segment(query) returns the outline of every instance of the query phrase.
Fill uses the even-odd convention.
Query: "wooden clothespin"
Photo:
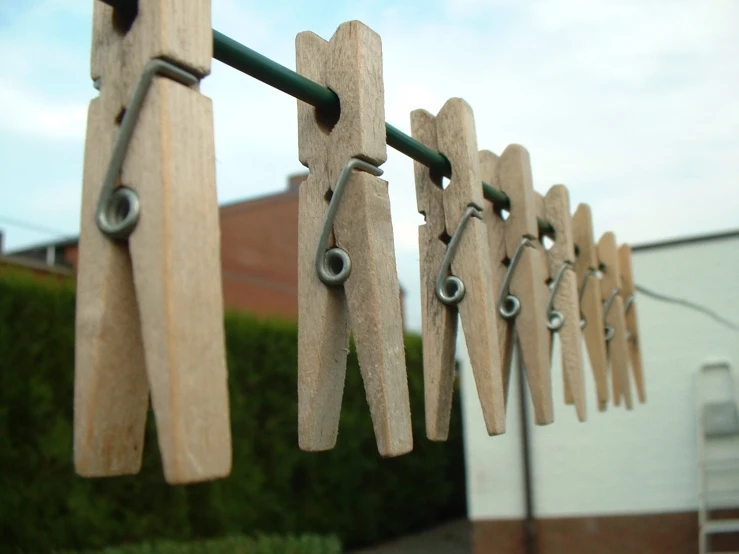
[[[623,299],[621,295],[620,283],[621,277],[615,235],[611,232],[606,232],[601,237],[597,246],[601,275],[601,293],[604,304],[603,308],[605,329],[605,337],[607,345],[607,352],[611,370],[614,405],[618,406],[622,397],[628,410],[632,408],[633,404],[628,374],[628,350],[626,338],[626,325]]]
[[[640,403],[646,403],[646,394],[639,337],[637,314],[637,310],[635,302],[635,286],[632,267],[632,252],[630,246],[623,243],[618,249],[621,277],[621,287],[626,318],[627,340],[630,361],[637,393]]]
[[[484,202],[483,219],[487,231],[491,265],[491,284],[494,294],[498,294],[504,282],[508,271],[505,235],[505,222],[501,216],[500,210],[491,202]],[[497,304],[499,298],[495,297],[496,304],[495,313],[505,403],[507,406],[512,359],[515,342],[514,326],[508,324],[499,311]],[[496,178],[499,156],[488,150],[480,150],[478,154],[482,179],[488,183],[494,183]]]
[[[598,274],[599,269],[598,252],[594,239],[591,210],[588,204],[579,204],[572,217],[573,236],[576,256],[575,269],[578,281],[581,316],[581,325],[595,382],[599,411],[605,410],[609,397],[607,374],[607,359],[602,298],[601,293],[601,283]]]
[[[424,110],[414,110],[411,115],[412,134],[415,139],[446,156],[452,167],[451,180],[445,189],[441,190],[441,175],[432,174],[424,165],[414,162],[418,211],[425,216],[425,224],[419,227],[419,244],[421,284],[426,423],[427,435],[430,440],[446,440],[451,408],[457,316],[460,316],[487,431],[491,435],[505,433],[505,408],[497,330],[495,322],[495,293],[491,285],[491,266],[486,229],[482,221],[483,201],[474,117],[470,107],[462,98],[452,98],[445,103],[436,117]]]
[[[537,207],[533,187],[529,154],[524,147],[514,144],[508,146],[499,157],[488,151],[479,152],[484,180],[506,193],[510,200],[510,215],[504,221],[499,213],[487,210],[486,220],[493,259],[493,291],[497,295],[496,315],[502,349],[501,360],[505,363],[503,379],[507,397],[512,349],[516,343],[522,358],[534,408],[535,422],[540,425],[549,424],[554,420],[549,355],[549,331],[547,327],[548,271],[538,241]]]
[[[381,37],[358,20],[341,24],[329,42],[309,31],[296,35],[297,72],[333,90],[340,100],[340,114],[318,114],[313,107],[298,100],[299,160],[311,170],[308,179],[300,185],[299,214],[299,299],[298,371],[299,447],[308,451],[330,450],[336,443],[345,376],[350,326],[354,337],[379,451],[384,456],[397,456],[411,451],[413,444],[402,325],[387,182],[377,177],[386,158]]]
[[[554,230],[553,243],[549,249],[541,248],[545,255],[551,287],[547,304],[548,324],[550,332],[550,349],[554,333],[558,334],[560,340],[565,397],[565,403],[575,405],[577,417],[581,422],[586,420],[586,405],[582,351],[582,336],[577,276],[574,269],[575,255],[568,189],[563,185],[555,185],[550,188],[545,197],[537,193],[537,213],[540,218],[549,222]]]
[[[149,391],[153,405],[165,478],[171,484],[192,483],[227,476],[231,468],[231,443],[223,319],[219,221],[215,177],[212,101],[199,93],[199,80],[210,73],[212,46],[209,0],[198,0],[177,4],[163,0],[139,0],[137,13],[120,12],[97,0],[94,4],[91,73],[100,94],[89,106],[86,142],[77,286],[74,427],[74,455],[76,471],[82,476],[95,477],[138,473],[140,469]]]

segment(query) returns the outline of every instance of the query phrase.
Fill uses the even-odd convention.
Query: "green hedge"
[[[340,541],[335,537],[326,537],[311,535],[306,535],[297,537],[261,536],[254,538],[235,536],[225,538],[186,542],[166,541],[147,542],[139,544],[119,547],[109,547],[101,550],[84,552],[80,554],[341,554],[341,548]],[[69,551],[58,554],[77,554]]]
[[[231,477],[211,483],[174,487],[163,480],[153,418],[150,412],[142,472],[136,476],[86,480],[75,475],[72,463],[72,425],[74,341],[74,292],[72,283],[62,285],[0,274],[0,546],[6,551],[44,552],[53,549],[80,549],[163,539],[182,541],[254,533],[317,533],[338,535],[345,547],[359,547],[420,529],[465,513],[464,469],[458,396],[456,400],[448,443],[432,443],[424,437],[421,342],[417,335],[405,338],[415,442],[414,452],[394,459],[382,459],[378,454],[355,353],[350,352],[338,443],[334,451],[306,454],[297,447],[296,325],[292,323],[259,320],[243,315],[229,314],[226,319],[230,397],[234,457]]]

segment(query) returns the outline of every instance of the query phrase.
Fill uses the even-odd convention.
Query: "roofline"
[[[265,194],[265,195],[228,202],[218,205],[219,211],[226,210],[230,212],[242,208],[257,208],[269,203],[282,202],[293,200],[297,195],[297,191],[286,190],[282,192]],[[53,247],[57,248],[77,245],[79,242],[79,235],[75,235],[66,238],[48,242],[42,242],[31,244],[27,246],[7,251],[6,255],[13,256],[32,250]]]
[[[714,240],[720,240],[739,237],[739,229],[736,229],[717,233],[712,233],[679,238],[641,244],[632,246],[632,251],[635,252],[664,248]]]
[[[219,210],[226,210],[230,211],[237,210],[240,208],[256,208],[265,204],[290,201],[295,199],[298,194],[298,190],[285,190],[285,191],[274,193],[270,193],[263,195],[239,200],[235,200],[225,203],[219,204]]]
[[[0,253],[0,257],[5,256],[14,256],[21,253],[33,250],[52,247],[56,248],[76,245],[79,241],[79,234],[55,241],[35,243],[21,248],[11,250],[4,253]]]

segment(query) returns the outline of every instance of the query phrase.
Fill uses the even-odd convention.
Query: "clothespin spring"
[[[604,321],[606,320],[611,307],[615,298],[619,293],[619,289],[614,288],[611,292],[608,298],[604,304]],[[610,325],[606,324],[605,329],[605,339],[608,343],[613,337],[615,333],[614,328]]]
[[[560,265],[552,285],[547,305],[547,316],[548,320],[547,325],[550,331],[555,332],[561,329],[564,324],[564,317],[561,312],[554,310],[554,300],[565,273],[569,269],[574,268],[570,262],[565,262]]]
[[[624,313],[627,315],[635,299],[634,294],[629,294],[624,301]],[[626,328],[626,337],[630,340],[632,335],[630,329]]]
[[[452,261],[462,237],[466,226],[471,216],[482,220],[482,212],[474,206],[470,204],[466,209],[449,243],[439,272],[436,280],[435,289],[437,298],[444,304],[450,306],[458,304],[463,298],[465,294],[465,287],[463,282],[459,277],[452,275],[448,275]]]
[[[516,296],[509,294],[510,290],[510,285],[514,271],[523,253],[523,248],[529,246],[534,247],[532,242],[529,238],[523,237],[519,243],[516,249],[509,265],[502,284],[499,296],[498,305],[498,310],[500,314],[504,319],[509,320],[516,317],[520,311],[521,307],[520,301]]]
[[[383,170],[365,161],[352,157],[346,163],[342,169],[333,192],[320,237],[316,255],[315,265],[318,276],[322,282],[328,286],[340,286],[347,280],[351,272],[351,258],[346,251],[338,247],[328,248],[328,244],[336,214],[347,183],[351,176],[352,170],[356,169],[365,171],[378,177],[383,174]]]
[[[579,304],[582,305],[585,290],[588,282],[591,277],[597,277],[599,273],[598,270],[588,269],[584,274],[582,282],[579,293]],[[581,312],[581,329],[584,330],[587,325],[587,320]]]
[[[130,236],[137,224],[141,208],[137,192],[125,186],[116,186],[144,99],[156,75],[162,75],[188,86],[196,85],[199,81],[198,77],[165,60],[155,58],[147,62],[135,87],[130,103],[126,108],[120,125],[120,129],[104,179],[96,212],[96,220],[98,228],[111,239],[125,240]],[[102,83],[96,79],[95,88],[100,89]]]

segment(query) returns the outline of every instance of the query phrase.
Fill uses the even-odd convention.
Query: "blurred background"
[[[296,100],[216,61],[201,88],[214,104],[224,300],[229,312],[227,329],[234,438],[234,474],[222,483],[174,488],[164,484],[150,415],[144,471],[139,477],[89,481],[74,476],[71,447],[74,293],[87,104],[95,95],[89,72],[93,3],[70,0],[8,0],[0,4],[0,226],[0,549],[8,552],[80,550],[164,540],[170,549],[219,548],[242,552],[333,552],[372,548],[382,552],[590,552],[694,552],[711,524],[700,525],[717,489],[721,536],[739,529],[732,507],[739,505],[739,452],[731,426],[736,418],[733,370],[737,363],[739,295],[734,284],[739,256],[739,69],[739,4],[732,1],[443,0],[426,2],[265,2],[213,0],[213,28],[294,70],[296,33],[309,29],[328,40],[341,22],[359,19],[380,34],[383,42],[386,121],[410,135],[410,112],[421,107],[435,114],[449,97],[463,97],[474,109],[479,147],[500,154],[509,143],[523,144],[530,153],[536,191],[544,193],[557,182],[568,185],[572,210],[582,201],[591,205],[596,241],[606,230],[634,248],[634,280],[653,295],[637,294],[648,403],[598,412],[588,366],[588,423],[579,423],[563,400],[558,344],[554,346],[555,424],[540,428],[520,411],[516,393],[508,407],[509,432],[493,439],[485,433],[462,332],[458,342],[460,377],[449,442],[434,444],[424,438],[420,295],[417,226],[424,222],[416,207],[412,160],[390,148],[383,177],[389,184],[415,430],[415,451],[394,461],[379,458],[355,358],[351,359],[337,450],[317,455],[299,452],[296,438],[295,343],[297,304],[297,189],[307,173],[298,160]],[[713,481],[704,472],[714,454],[727,469]],[[703,403],[722,405],[702,419]]]

